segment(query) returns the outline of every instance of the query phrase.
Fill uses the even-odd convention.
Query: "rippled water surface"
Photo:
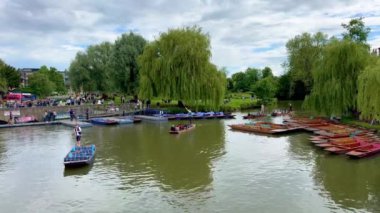
[[[309,144],[307,133],[296,133],[280,137],[271,137],[231,131],[227,125],[244,122],[239,113],[236,120],[206,120],[196,121],[197,127],[192,131],[178,135],[167,134],[171,123],[146,123],[110,127],[96,126],[83,130],[82,144],[94,144],[98,147],[94,166],[77,169],[65,170],[62,159],[75,142],[71,129],[63,126],[31,127],[0,130],[0,212],[293,212],[380,212],[380,156],[362,160],[351,160],[343,156],[329,155]],[[281,122],[281,118],[276,118],[274,122]]]

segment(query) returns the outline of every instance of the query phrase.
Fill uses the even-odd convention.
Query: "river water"
[[[278,137],[273,137],[230,131],[227,124],[242,123],[242,114],[237,113],[237,120],[196,120],[197,127],[192,131],[178,135],[168,135],[168,129],[173,122],[163,123],[154,123],[144,122],[140,124],[108,127],[99,126],[83,129],[82,144],[95,144],[97,148],[94,166],[77,169],[66,170],[63,165],[63,157],[75,143],[71,129],[63,126],[29,127],[0,130],[0,212],[292,212],[380,212],[380,156],[361,160],[351,160],[343,156],[335,156],[327,154],[311,145],[307,139],[310,134],[299,133]],[[280,123],[282,118],[277,118],[273,120]]]

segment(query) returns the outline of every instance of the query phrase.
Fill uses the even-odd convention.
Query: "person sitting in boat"
[[[81,140],[80,142],[81,138],[81,127],[77,124],[74,129],[74,133],[76,137],[76,140],[77,146],[81,146]]]
[[[171,127],[171,131],[177,131],[177,130],[175,126],[176,125],[172,125]]]

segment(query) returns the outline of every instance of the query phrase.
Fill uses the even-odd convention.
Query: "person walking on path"
[[[76,137],[76,144],[77,146],[81,146],[81,133],[82,135],[81,130],[81,128],[77,123],[74,129],[74,133]]]

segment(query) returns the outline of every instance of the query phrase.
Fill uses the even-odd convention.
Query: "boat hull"
[[[76,167],[81,167],[89,165],[91,165],[94,161],[96,149],[95,145],[88,145],[90,146],[86,146],[78,147],[74,146],[65,157],[64,160],[64,166],[68,168],[71,167],[71,168]]]
[[[169,131],[170,134],[180,134],[191,130],[195,128],[196,125],[194,124],[192,124],[191,127],[185,128],[187,129],[179,130],[178,131],[176,130],[177,131],[172,130]]]

